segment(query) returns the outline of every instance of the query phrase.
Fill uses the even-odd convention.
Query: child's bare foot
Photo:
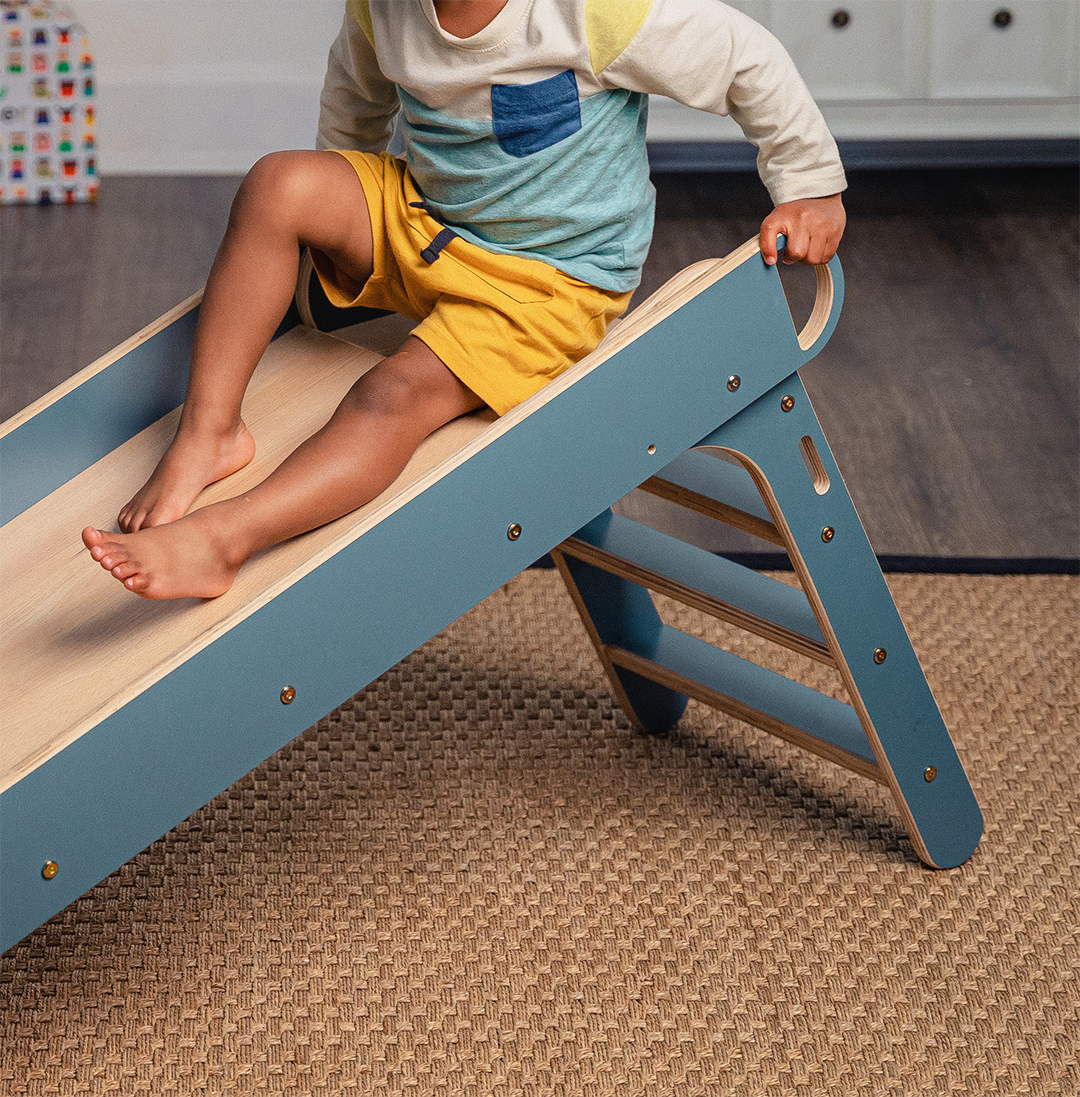
[[[146,528],[171,523],[184,516],[203,488],[245,467],[255,454],[255,441],[242,421],[238,428],[225,435],[207,435],[181,428],[148,481],[121,510],[118,517],[118,526],[126,533],[134,533]]]
[[[148,526],[132,534],[113,533],[89,527],[83,530],[82,538],[93,559],[131,591],[145,598],[154,600],[188,597],[213,598],[225,593],[231,586],[246,556],[237,553],[227,537],[223,536],[212,513],[216,507],[207,507],[174,522],[158,526]]]

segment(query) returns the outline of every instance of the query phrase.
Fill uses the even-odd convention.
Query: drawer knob
[[[1013,14],[1009,9],[1003,8],[998,10],[994,13],[992,21],[994,26],[1000,29],[1008,28],[1013,22],[1014,18]]]
[[[842,8],[834,11],[831,17],[831,23],[834,28],[839,29],[843,29],[849,26],[852,18],[850,12]]]

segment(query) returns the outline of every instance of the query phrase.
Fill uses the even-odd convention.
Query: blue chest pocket
[[[581,129],[581,119],[578,89],[574,72],[568,70],[548,79],[527,85],[493,85],[491,89],[492,115],[494,133],[504,151],[515,157],[524,157],[553,145]]]

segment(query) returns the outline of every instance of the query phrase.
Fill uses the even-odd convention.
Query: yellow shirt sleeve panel
[[[643,24],[652,6],[652,0],[585,0],[585,25],[591,63],[594,74],[599,74],[621,54],[635,37]]]
[[[374,47],[374,38],[372,20],[370,11],[369,0],[347,0],[346,9],[349,15],[360,25],[369,41]]]

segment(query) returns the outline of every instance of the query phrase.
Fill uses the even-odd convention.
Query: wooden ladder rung
[[[560,546],[560,551],[645,587],[827,665],[836,665],[818,626],[811,607],[803,591],[619,515],[607,514],[598,517]]]
[[[614,644],[605,645],[604,652],[613,664],[718,709],[880,783],[887,783],[853,707],[665,624],[650,640],[636,640],[637,650]]]
[[[721,522],[776,545],[786,548],[782,536],[773,522],[751,477],[745,469],[714,456],[690,449],[639,486],[641,490]]]

